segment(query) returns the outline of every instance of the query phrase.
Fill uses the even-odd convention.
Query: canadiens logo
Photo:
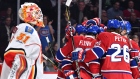
[[[49,30],[47,29],[41,29],[40,31],[40,35],[44,36],[48,36],[49,34]]]

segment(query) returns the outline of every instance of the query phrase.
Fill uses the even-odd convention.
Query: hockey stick
[[[129,40],[128,39],[130,47],[132,50],[133,47],[130,39],[129,36],[127,36]],[[124,21],[121,16],[119,16],[123,23],[123,25],[125,25]]]
[[[47,35],[46,39],[49,46],[48,46],[50,51],[53,58],[55,59],[55,54],[53,52],[52,48],[53,44],[52,46],[49,39]]]
[[[43,54],[42,55],[44,59],[49,61],[53,66],[57,67],[57,69],[59,69],[58,65],[55,63],[50,59]]]
[[[70,5],[70,2],[71,4],[72,0],[67,0],[66,5],[66,10],[68,21],[69,27],[71,27],[70,29],[70,33],[72,41],[73,51],[75,48],[75,47],[73,35],[71,23],[70,21],[70,17],[68,16],[70,16],[69,9],[68,9]],[[79,66],[77,61],[75,61],[77,70],[78,78],[79,79],[81,79],[79,70]]]

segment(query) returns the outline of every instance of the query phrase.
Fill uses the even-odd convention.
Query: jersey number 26
[[[111,48],[116,48],[118,50],[112,54],[111,57],[111,61],[113,62],[117,62],[122,61],[122,58],[119,57],[119,54],[122,52],[123,54],[123,58],[125,62],[129,63],[130,59],[130,56],[128,51],[127,50],[129,49],[127,45],[124,45],[122,49],[121,46],[118,44],[113,44],[112,43]],[[121,57],[122,57],[122,56],[121,55]],[[121,50],[122,50],[122,51],[121,51]]]

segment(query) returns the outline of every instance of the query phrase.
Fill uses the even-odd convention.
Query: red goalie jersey
[[[110,32],[104,32],[99,34],[97,39],[98,41],[98,43],[93,49],[86,51],[86,53],[85,57],[84,62],[89,62],[89,61],[101,58],[103,59],[101,65],[102,63],[101,68],[101,72],[105,78],[106,77],[108,79],[114,79],[112,78],[121,79],[132,79],[132,75],[131,66],[134,67],[138,66],[137,65],[135,61],[136,60],[131,59],[130,61],[130,55],[131,55],[129,51],[130,48],[129,41],[127,38],[123,37],[120,35],[114,32],[108,33]],[[137,73],[137,68],[135,69],[136,71]]]

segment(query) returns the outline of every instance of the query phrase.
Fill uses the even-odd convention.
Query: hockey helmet
[[[101,19],[99,18],[93,18],[94,22],[95,20],[98,26],[99,25],[101,24]]]
[[[86,27],[82,25],[77,25],[75,28],[77,33],[78,33],[79,36],[81,33],[86,33]]]
[[[99,27],[99,29],[98,33],[104,32],[105,31],[103,27]]]
[[[120,28],[120,24],[119,20],[115,19],[112,19],[108,21],[107,25],[107,29],[115,28],[116,29]]]
[[[99,27],[96,25],[92,25],[94,26],[89,26],[91,27],[87,28],[87,33],[89,33],[98,34],[99,32]]]
[[[131,31],[131,23],[130,25],[129,21],[120,21],[121,30],[126,30],[127,32],[128,35]]]
[[[20,9],[19,10],[18,14],[20,19],[24,21],[25,22],[35,25],[40,27],[44,27],[43,20],[43,15],[41,10],[38,6],[37,4],[29,2],[30,3],[25,2],[27,3],[22,4]]]
[[[92,19],[91,19],[87,21],[86,25],[87,27],[95,25],[97,25],[96,21]]]

